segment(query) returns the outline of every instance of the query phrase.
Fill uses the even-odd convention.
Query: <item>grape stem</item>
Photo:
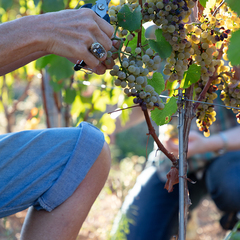
[[[137,46],[137,47],[141,47],[141,43],[142,41],[141,37],[142,33],[142,27],[138,33]],[[142,0],[139,0],[139,4],[142,10]],[[141,27],[142,25],[142,19],[141,21]]]
[[[158,147],[158,150],[162,151],[172,162],[174,167],[178,167],[178,159],[171,153],[165,148],[159,139],[151,122],[149,115],[148,110],[143,109],[142,111],[143,111],[145,117],[146,123],[147,121],[148,131],[149,131],[148,135],[151,135],[156,143]]]
[[[140,107],[140,105],[134,105],[129,107],[113,110],[115,111],[108,112],[108,114],[109,114],[120,111],[133,108],[138,107]]]

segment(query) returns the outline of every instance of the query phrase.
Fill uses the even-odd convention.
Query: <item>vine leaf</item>
[[[155,32],[156,38],[156,42],[155,40],[149,39],[149,44],[151,48],[159,54],[162,59],[168,58],[171,54],[172,50],[172,48],[169,42],[167,41],[166,40],[162,34],[162,30],[161,29],[157,29]]]
[[[167,181],[164,187],[164,189],[167,189],[169,193],[173,191],[173,185],[177,184],[178,182],[179,184],[179,172],[177,168],[175,167],[171,167],[171,168],[167,175]]]
[[[64,81],[61,80],[57,81],[59,80],[50,79],[49,83],[53,89],[55,93],[56,92],[59,92],[64,86]]]
[[[47,70],[53,79],[58,80],[71,77],[74,73],[73,69],[73,65],[70,61],[65,58],[59,56],[53,55],[48,55],[37,60],[36,63],[36,68],[40,70],[41,69],[45,67],[47,67]]]
[[[230,42],[229,47],[227,52],[228,58],[231,63],[231,64],[235,66],[240,65],[240,51],[239,44],[240,34],[240,30],[237,31],[233,33],[232,34],[231,39],[230,37]]]
[[[67,5],[67,1],[65,0],[50,0],[46,1],[42,1],[42,9],[44,12],[48,12],[59,11],[63,9],[65,9],[66,5]]]
[[[185,70],[184,76],[181,82],[180,88],[185,88],[185,89],[189,87],[194,83],[195,83],[200,79],[201,73],[201,66],[194,64],[192,64],[186,72]]]
[[[165,106],[163,110],[160,110],[156,108],[155,109],[151,111],[151,117],[154,122],[158,125],[162,125],[166,124],[171,120],[171,116],[177,111],[177,99],[175,97],[171,97],[169,101],[165,104]]]
[[[199,0],[200,4],[205,8],[206,6],[206,2],[209,0]]]
[[[131,32],[137,30],[141,28],[141,19],[142,21],[141,7],[139,6],[132,12],[127,5],[124,5],[120,10],[117,15],[117,19],[119,24],[122,28],[127,30]]]
[[[34,3],[35,7],[39,4],[40,0],[34,0]]]
[[[0,3],[1,8],[2,8],[6,11],[11,8],[13,4],[13,0],[1,0]]]
[[[76,95],[76,90],[74,89],[68,88],[65,90],[64,101],[68,104],[72,104],[74,102]]]
[[[235,11],[238,15],[239,17],[240,15],[240,5],[238,1],[232,0],[226,0],[226,1],[228,5],[231,9],[231,10]]]
[[[161,94],[165,87],[164,79],[161,73],[157,72],[156,71],[153,75],[152,79],[148,79],[148,84],[151,85],[158,94]]]

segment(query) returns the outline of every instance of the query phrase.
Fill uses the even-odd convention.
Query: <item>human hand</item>
[[[190,157],[196,154],[203,153],[204,153],[208,151],[208,148],[206,146],[207,143],[210,144],[210,141],[207,141],[207,138],[202,135],[202,134],[197,131],[190,131],[189,136],[188,146],[188,150],[187,157]]]
[[[118,57],[118,53],[114,54],[109,58],[107,59],[108,61],[106,64],[106,60],[103,61],[99,63],[99,64],[96,68],[92,69],[93,71],[94,72],[98,74],[104,74],[107,69],[112,69],[112,68],[115,64],[114,60]],[[113,41],[112,42],[112,46],[117,50],[120,46],[121,42],[116,40],[115,40]]]
[[[191,130],[193,131],[190,131],[189,135],[188,150],[187,157],[190,157],[196,154],[203,153],[207,152],[209,148],[209,147],[210,146],[206,147],[207,142],[208,142],[209,145],[211,141],[206,141],[206,139],[201,133]],[[166,148],[167,148],[169,152],[171,152],[176,156],[178,156],[179,152],[179,148],[178,143],[174,138],[170,138],[165,142]]]
[[[111,38],[113,34],[114,29],[111,25],[101,18],[92,10],[87,8],[83,8],[76,10],[65,10],[57,12],[40,15],[38,20],[41,25],[39,35],[43,43],[43,47],[42,51],[44,51],[71,59],[75,62],[79,59],[83,60],[89,68],[94,69],[102,73],[104,68],[104,62],[99,65],[99,61],[102,62],[106,59],[106,56],[98,60],[89,50],[93,43],[98,42],[108,51],[112,46]]]

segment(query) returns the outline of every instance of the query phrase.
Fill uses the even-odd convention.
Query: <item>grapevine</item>
[[[197,127],[202,131],[205,137],[210,136],[210,127],[217,117],[214,107],[214,101],[218,96],[218,90],[222,91],[220,95],[224,105],[233,110],[240,124],[240,75],[236,65],[240,65],[240,60],[234,57],[233,48],[230,44],[231,39],[235,39],[235,32],[240,39],[240,19],[235,11],[229,8],[225,0],[216,0],[214,6],[209,7],[210,2],[193,0],[149,0],[145,2],[133,0],[120,0],[120,5],[112,6],[109,11],[111,22],[115,27],[114,39],[122,42],[119,49],[113,49],[111,54],[118,53],[118,60],[110,73],[115,77],[115,86],[121,86],[127,97],[133,97],[133,103],[141,107],[148,125],[149,133],[154,139],[158,147],[172,162],[172,167],[167,176],[165,187],[170,193],[173,189],[173,185],[181,181],[181,190],[184,194],[185,207],[180,209],[180,215],[184,217],[184,223],[187,218],[188,192],[186,183],[179,180],[179,169],[183,179],[187,180],[187,162],[188,136],[192,119],[196,118]],[[178,108],[179,116],[185,107],[184,134],[182,130],[182,143],[183,153],[179,157],[184,159],[180,169],[178,165],[178,159],[165,148],[159,140],[151,123],[147,108],[151,113],[151,117],[159,126],[168,123]],[[146,40],[143,36],[144,32],[143,23],[155,23],[155,38]],[[163,102],[160,96],[165,90],[169,91],[170,101]],[[164,84],[162,75],[156,72],[162,67],[166,81]],[[194,104],[186,101],[195,100]],[[134,21],[139,23],[130,25]]]
[[[122,42],[121,48],[118,52],[120,65],[116,64],[110,72],[112,76],[116,77],[115,85],[123,88],[126,95],[133,98],[133,102],[140,105],[143,109],[156,109],[163,110],[165,105],[154,88],[150,83],[153,72],[157,71],[163,61],[159,53],[148,43],[144,45],[138,39],[137,46],[133,48],[129,46],[130,42],[142,31],[142,27],[133,30],[125,29],[119,21],[118,15],[126,6],[132,14],[141,6],[141,23],[152,21],[161,29],[162,35],[171,46],[171,52],[167,58],[163,71],[168,83],[178,82],[180,86],[188,69],[192,66],[200,66],[199,77],[196,82],[193,82],[194,86],[195,100],[200,100],[204,102],[211,103],[217,98],[217,90],[222,89],[221,98],[226,106],[233,107],[240,107],[240,101],[237,97],[240,87],[238,80],[233,78],[235,70],[228,60],[227,53],[231,33],[239,29],[240,25],[240,20],[236,13],[231,10],[224,1],[217,1],[215,8],[211,11],[194,20],[190,19],[197,1],[195,0],[147,0],[144,4],[133,1],[129,1],[121,0],[119,6],[112,6],[109,11],[111,22],[116,29],[114,38]],[[197,125],[207,138],[210,134],[209,128],[216,118],[216,114],[213,103],[207,105],[197,103],[194,107]],[[239,110],[233,109],[239,119]]]

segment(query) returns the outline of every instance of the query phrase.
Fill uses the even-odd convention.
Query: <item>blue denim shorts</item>
[[[64,128],[56,128],[50,129],[25,131],[0,135],[0,218],[16,213],[32,206],[39,210],[44,209],[47,211],[51,211],[70,197],[89,171],[102,149],[105,140],[103,134],[97,128],[86,122],[82,122],[78,127]]]

